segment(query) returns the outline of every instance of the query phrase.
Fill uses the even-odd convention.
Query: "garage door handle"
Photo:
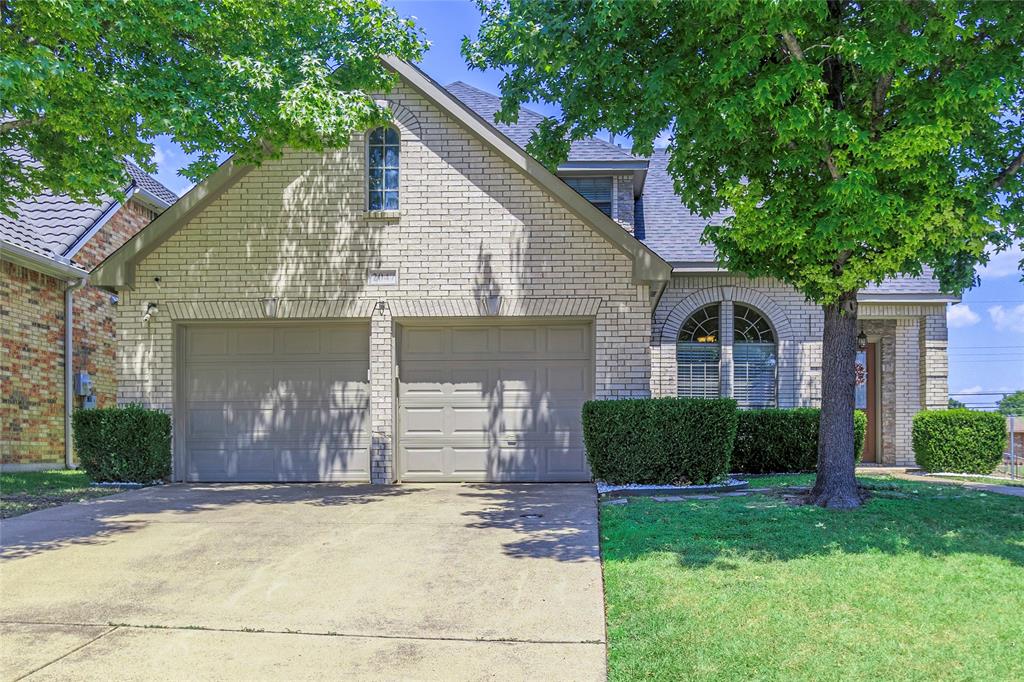
[[[516,437],[514,436],[506,436],[505,438],[507,446],[508,445],[513,446],[517,445],[518,441]]]

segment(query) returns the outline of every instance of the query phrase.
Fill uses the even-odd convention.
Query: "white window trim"
[[[390,220],[399,218],[403,211],[402,189],[404,174],[404,170],[402,162],[403,156],[403,140],[401,130],[395,125],[381,125],[365,131],[363,147],[364,155],[363,171],[364,189],[363,194],[365,215],[370,218]],[[399,206],[398,210],[378,209],[371,209],[369,199],[370,186],[369,188],[370,163],[369,158],[370,134],[379,128],[395,130],[399,140]]]

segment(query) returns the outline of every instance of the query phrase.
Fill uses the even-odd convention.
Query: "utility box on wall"
[[[89,396],[92,392],[92,381],[88,372],[82,371],[74,374],[74,394],[81,397]]]

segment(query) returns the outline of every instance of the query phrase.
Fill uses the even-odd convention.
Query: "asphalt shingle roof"
[[[62,260],[75,244],[118,199],[104,195],[97,203],[78,202],[65,195],[56,195],[47,191],[39,195],[15,203],[16,219],[0,213],[0,240],[56,260]],[[154,179],[133,163],[126,159],[125,166],[131,181],[126,190],[133,185],[140,187],[169,204],[178,200],[177,195]]]
[[[444,88],[482,118],[496,128],[519,146],[525,149],[533,132],[545,118],[543,115],[525,108],[520,108],[518,121],[514,124],[495,123],[495,114],[501,109],[501,97],[457,80]],[[635,161],[639,159],[615,144],[597,138],[590,138],[571,143],[568,161]]]

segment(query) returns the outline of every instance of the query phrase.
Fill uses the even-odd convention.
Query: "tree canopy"
[[[471,66],[503,70],[501,121],[514,122],[521,103],[534,100],[560,104],[562,117],[545,122],[531,140],[529,150],[552,167],[566,157],[570,142],[606,130],[633,138],[635,153],[649,154],[657,137],[668,132],[668,171],[684,204],[704,218],[729,208],[728,218],[705,228],[703,238],[714,243],[720,265],[733,272],[772,277],[789,284],[823,306],[821,406],[817,477],[808,499],[819,506],[850,508],[863,501],[854,476],[853,399],[859,289],[898,275],[923,275],[930,266],[946,292],[957,292],[976,283],[975,266],[1024,234],[1024,21],[1020,4],[987,0],[888,1],[880,0],[688,0],[627,3],[616,0],[477,0],[483,16],[477,39],[464,41],[463,52]]]
[[[377,0],[209,0],[201,3],[190,0],[0,0],[0,209],[12,214],[14,201],[48,190],[88,201],[124,185],[122,157],[130,156],[152,172],[153,138],[166,134],[198,159],[183,171],[193,181],[206,176],[222,154],[235,154],[241,162],[257,162],[287,147],[314,149],[347,145],[351,133],[387,119],[389,113],[366,94],[388,88],[392,76],[377,57],[388,54],[411,60],[419,59],[426,44],[416,26]]]
[[[998,403],[998,411],[1005,415],[1024,416],[1024,390],[1020,390],[1006,396],[1001,399]]]
[[[921,275],[924,266],[932,266],[946,290],[957,291],[974,283],[974,265],[986,259],[986,249],[1006,247],[1024,223],[1024,184],[1018,171],[1024,161],[1024,14],[1016,3],[997,2],[701,1],[622,3],[612,0],[542,3],[525,0],[480,0],[483,22],[476,40],[466,40],[463,53],[474,67],[503,69],[501,120],[514,121],[520,104],[533,99],[560,104],[563,116],[542,126],[529,149],[549,164],[566,157],[569,142],[605,129],[630,136],[638,153],[649,153],[657,136],[669,131],[669,169],[680,197],[694,211],[706,217],[728,206],[735,214],[705,232],[730,270],[777,277],[823,303],[894,275]]]

